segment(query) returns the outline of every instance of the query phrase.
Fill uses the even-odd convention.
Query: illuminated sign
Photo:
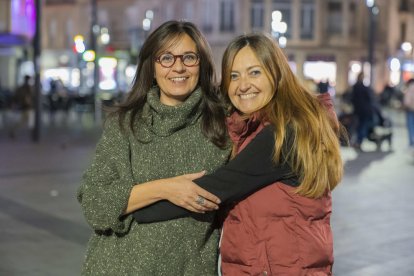
[[[34,0],[11,0],[11,11],[10,9],[11,15],[11,34],[22,35],[30,39],[32,39],[35,33],[36,13],[35,7]]]

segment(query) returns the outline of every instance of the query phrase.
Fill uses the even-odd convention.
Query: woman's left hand
[[[202,213],[209,211],[217,210],[219,208],[218,204],[220,204],[220,199],[216,196],[205,190],[194,183],[193,180],[201,177],[205,174],[205,170],[197,173],[187,174],[166,179],[163,179],[164,183],[164,197],[171,202],[176,205],[189,210],[193,212]]]

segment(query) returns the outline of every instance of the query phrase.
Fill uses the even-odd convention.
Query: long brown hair
[[[229,100],[227,94],[234,57],[243,47],[249,47],[255,54],[273,84],[274,95],[268,104],[260,110],[262,116],[275,127],[274,161],[277,163],[282,162],[288,162],[294,173],[298,176],[301,183],[296,192],[301,195],[313,198],[321,197],[326,191],[334,189],[341,179],[343,174],[343,165],[341,157],[337,128],[337,124],[333,123],[326,109],[321,104],[314,94],[305,88],[293,73],[283,52],[275,42],[273,38],[266,34],[260,33],[253,33],[236,37],[229,45],[224,54],[222,62],[222,79],[221,90]],[[288,141],[287,131],[292,133],[292,140]]]
[[[139,116],[146,101],[147,95],[150,89],[156,84],[154,76],[155,74],[155,67],[154,62],[158,54],[172,46],[186,33],[195,42],[200,60],[200,67],[198,85],[201,89],[203,94],[201,105],[202,113],[202,119],[201,126],[203,134],[211,141],[218,146],[222,148],[227,145],[227,139],[225,123],[225,114],[218,90],[216,84],[216,75],[211,50],[209,45],[205,38],[196,26],[191,22],[171,20],[164,23],[151,33],[143,45],[138,58],[138,65],[131,90],[127,99],[125,102],[117,106],[114,113],[119,115],[119,122],[122,129],[126,115],[129,113],[129,127],[134,132],[139,130],[134,129],[134,122]]]

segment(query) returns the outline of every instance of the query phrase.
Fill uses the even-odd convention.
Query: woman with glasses
[[[103,134],[97,146],[95,156],[91,165],[84,174],[77,196],[85,217],[93,230],[81,275],[217,275],[217,247],[219,235],[218,230],[213,227],[214,213],[210,211],[218,208],[219,198],[190,182],[184,185],[176,185],[179,179],[191,180],[200,177],[205,171],[212,172],[227,161],[230,153],[225,126],[225,114],[217,94],[214,66],[210,49],[204,37],[192,23],[177,21],[170,21],[163,24],[152,33],[145,42],[139,54],[139,62],[132,89],[126,102],[116,107],[105,123]],[[131,212],[142,209],[158,201],[168,201],[187,210],[195,212],[194,216],[149,224],[141,224],[134,221]]]

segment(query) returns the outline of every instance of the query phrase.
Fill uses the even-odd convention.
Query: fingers
[[[165,198],[176,205],[180,206],[193,212],[202,213],[209,211],[217,210],[219,208],[218,204],[220,204],[220,199],[216,196],[205,190],[194,183],[193,180],[201,177],[207,172],[205,171],[195,173],[187,174],[168,179],[168,183],[164,184],[169,186],[169,193]]]
[[[188,174],[184,175],[187,179],[192,180],[199,178],[205,175],[206,173],[206,172],[204,169],[203,171],[195,173]]]
[[[185,203],[179,204],[178,205],[190,211],[198,213],[203,213],[216,210],[218,209],[218,205],[200,196],[198,196]],[[199,199],[201,198],[202,200]]]
[[[215,203],[200,195],[198,195],[198,196],[194,202],[199,206],[194,207],[197,209],[205,211],[209,211],[218,210],[219,206]]]
[[[205,190],[198,186],[196,187],[198,188],[197,191],[198,195],[202,196],[202,197],[211,202],[217,205],[221,203],[221,201],[218,197],[211,193]]]
[[[196,187],[200,188],[197,191],[198,195],[199,195],[211,202],[217,205],[218,204],[222,203],[221,202],[219,198],[213,194],[203,189],[197,185]],[[185,175],[186,178],[190,180],[193,180],[201,177],[205,175],[206,171],[204,169],[203,171],[195,173]],[[195,182],[194,184],[196,185]]]

